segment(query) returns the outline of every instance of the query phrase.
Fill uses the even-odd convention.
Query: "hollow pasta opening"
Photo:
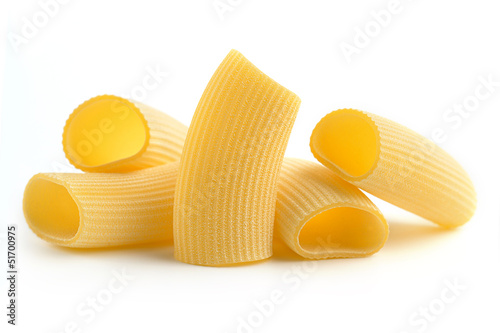
[[[318,155],[323,162],[327,163],[336,168],[348,177],[353,178],[361,177],[369,172],[374,166],[377,160],[379,151],[378,146],[378,131],[374,123],[368,116],[361,112],[353,110],[340,110],[330,114],[321,120],[313,134],[311,145],[314,153]]]
[[[384,243],[387,236],[387,224],[377,215],[365,210],[351,207],[335,207],[326,210],[314,216],[305,223],[299,232],[298,237],[299,246],[304,251],[311,255],[332,256],[352,256],[355,254],[367,255],[376,252]]]
[[[82,104],[76,109],[68,122],[64,132],[65,149],[70,155],[72,161],[79,164],[84,168],[96,167],[134,157],[146,148],[148,137],[148,129],[147,124],[139,109],[132,103],[120,97],[104,95],[93,98]]]
[[[64,186],[47,179],[41,178],[33,178],[30,182],[26,189],[24,197],[24,207],[26,219],[32,228],[41,236],[52,239],[63,240],[70,240],[77,234],[80,223],[80,216],[78,207],[72,196]]]

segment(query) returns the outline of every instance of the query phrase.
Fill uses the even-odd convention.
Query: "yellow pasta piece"
[[[395,205],[446,227],[456,227],[468,222],[474,213],[476,205],[476,194],[470,178],[460,165],[442,149],[428,139],[401,125],[376,115],[351,109],[343,109],[328,114],[318,123],[312,134],[310,144],[312,153],[319,161],[345,180],[374,195]]]
[[[315,259],[359,257],[371,255],[383,247],[388,235],[388,226],[382,214],[374,204],[357,188],[341,179],[328,169],[316,163],[297,159],[286,158],[282,168],[278,184],[278,193],[275,228],[277,234],[293,251],[306,258]]]
[[[82,248],[97,248],[145,243],[171,241],[173,237],[173,218],[174,192],[179,163],[174,163],[123,174],[109,173],[72,174],[68,173],[49,173],[35,175],[27,185],[24,197],[24,213],[29,226],[40,238],[59,246]],[[276,235],[282,238],[289,247],[303,257],[313,259],[367,256],[379,250],[387,238],[387,225],[381,213],[361,191],[336,176],[324,166],[312,162],[286,158],[279,176],[275,223]]]
[[[24,212],[27,223],[37,236],[51,243],[69,247],[92,248],[164,241],[172,239],[173,202],[178,162],[128,173],[48,173],[35,175],[26,186],[23,203]]]
[[[141,103],[110,95],[102,95],[90,99],[78,106],[67,120],[63,135],[63,147],[68,159],[75,167],[88,172],[125,172],[137,170],[178,160],[182,151],[183,141],[186,134],[186,127],[178,121],[155,109]]]
[[[276,183],[289,136],[300,104],[300,99],[293,93],[280,85],[263,73],[238,52],[233,49],[223,61],[208,84],[200,100],[187,135],[180,162],[180,169],[175,196],[174,215],[174,242],[176,259],[187,263],[205,265],[225,265],[260,260],[270,257],[272,253],[272,233],[276,199]]]

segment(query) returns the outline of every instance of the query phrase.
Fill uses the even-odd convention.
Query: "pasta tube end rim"
[[[132,101],[113,95],[100,95],[89,99],[81,104],[71,113],[64,126],[62,143],[64,152],[70,163],[79,169],[88,172],[124,172],[136,169],[124,170],[123,165],[130,161],[140,158],[146,151],[150,141],[150,129],[147,121],[140,109]]]
[[[379,160],[380,152],[380,135],[378,127],[370,116],[365,112],[354,109],[339,109],[328,114],[321,119],[313,130],[310,140],[310,149],[316,159],[342,176],[345,180],[352,181],[360,181],[370,176],[376,168]]]
[[[47,174],[37,174],[31,178],[26,187],[24,192],[23,203],[23,212],[28,225],[37,236],[46,241],[59,245],[70,246],[78,240],[82,229],[81,205],[68,186],[62,181]]]
[[[389,232],[389,227],[387,222],[383,215],[380,211],[371,209],[361,206],[343,203],[336,203],[324,207],[320,210],[316,211],[304,218],[294,237],[295,249],[298,254],[309,259],[321,259],[344,258],[366,257],[372,255],[380,250],[385,244],[388,238]],[[354,213],[355,218],[349,220],[345,219],[345,213]],[[341,243],[349,240],[348,234],[351,233],[351,244]],[[324,232],[327,227],[331,228],[330,232]],[[360,239],[369,240],[365,242],[359,242]],[[340,243],[331,238],[335,236]],[[365,233],[362,238],[360,232]],[[342,226],[344,229],[342,233]]]

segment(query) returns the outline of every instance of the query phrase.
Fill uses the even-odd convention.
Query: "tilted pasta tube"
[[[176,120],[157,110],[141,103],[110,95],[103,95],[89,99],[76,108],[70,116],[65,125],[63,136],[63,148],[69,161],[77,168],[89,172],[128,172],[175,161],[180,158],[184,139],[187,131],[185,126]]]
[[[94,248],[169,241],[173,238],[173,211],[175,186],[179,163],[173,163],[124,174],[100,173],[80,174],[68,174],[49,173],[35,175],[27,185],[24,197],[24,213],[29,226],[40,238],[59,246],[82,248]],[[292,250],[305,257],[313,259],[364,256],[374,253],[383,245],[387,237],[387,224],[378,210],[362,192],[334,175],[330,170],[316,163],[297,159],[285,159],[278,182],[278,199],[276,205],[275,228],[277,233]]]
[[[312,134],[310,143],[311,151],[318,160],[345,180],[372,194],[397,206],[421,216],[445,227],[456,227],[468,222],[474,213],[476,205],[476,194],[470,178],[460,165],[446,152],[428,139],[401,125],[376,115],[351,109],[343,109],[328,114],[316,126]]]
[[[277,191],[277,180],[288,140],[301,100],[293,93],[280,85],[263,73],[238,52],[232,50],[222,62],[208,84],[200,100],[191,123],[181,157],[174,206],[174,234],[175,258],[186,263],[205,265],[222,265],[261,260],[270,257],[272,253],[272,233]]]
[[[278,235],[293,251],[306,258],[315,259],[361,257],[370,255],[380,250],[387,240],[389,230],[386,220],[376,206],[357,188],[341,179],[328,169],[321,165],[313,162],[297,159],[286,158],[279,178],[275,228]]]

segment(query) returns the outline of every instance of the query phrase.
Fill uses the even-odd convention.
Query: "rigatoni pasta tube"
[[[446,152],[428,139],[401,125],[376,115],[352,109],[343,109],[328,114],[316,126],[312,134],[310,142],[311,151],[320,162],[335,172],[338,176],[364,190],[403,209],[407,210],[445,227],[454,227],[462,225],[471,219],[476,207],[476,194],[470,178],[461,166]]]
[[[125,172],[137,170],[179,160],[182,151],[183,143],[187,130],[184,125],[164,113],[141,103],[110,95],[103,95],[89,99],[76,108],[70,116],[66,123],[63,134],[63,148],[69,161],[77,168],[89,172]]]
[[[238,52],[233,50],[225,58],[208,84],[200,100],[191,123],[181,157],[174,206],[174,236],[175,258],[186,263],[205,265],[223,265],[260,260],[270,257],[272,253],[272,233],[276,199],[276,184],[289,136],[301,101],[296,95],[267,76]]]
[[[381,249],[388,237],[388,225],[382,214],[374,204],[357,188],[341,179],[324,166],[313,162],[297,159],[285,158],[278,184],[278,196],[277,200],[275,229],[278,236],[294,251],[305,258],[314,259],[361,257],[370,255]]]
[[[29,226],[39,237],[51,243],[67,247],[90,248],[116,246],[164,241],[172,239],[173,202],[178,162],[128,173],[44,173],[33,176],[26,186],[23,202],[24,215]]]
[[[146,243],[171,241],[173,237],[173,218],[174,192],[179,163],[174,163],[123,174],[104,173],[74,174],[48,173],[35,175],[28,183],[24,197],[24,213],[29,226],[42,239],[60,246],[80,248],[98,248]],[[353,186],[343,181],[322,165],[308,161],[285,158],[278,182],[278,198],[276,204],[275,226],[276,234],[294,251],[305,258],[316,259],[344,257],[359,257],[372,254],[382,247],[387,237],[387,225],[382,215],[369,199]]]

